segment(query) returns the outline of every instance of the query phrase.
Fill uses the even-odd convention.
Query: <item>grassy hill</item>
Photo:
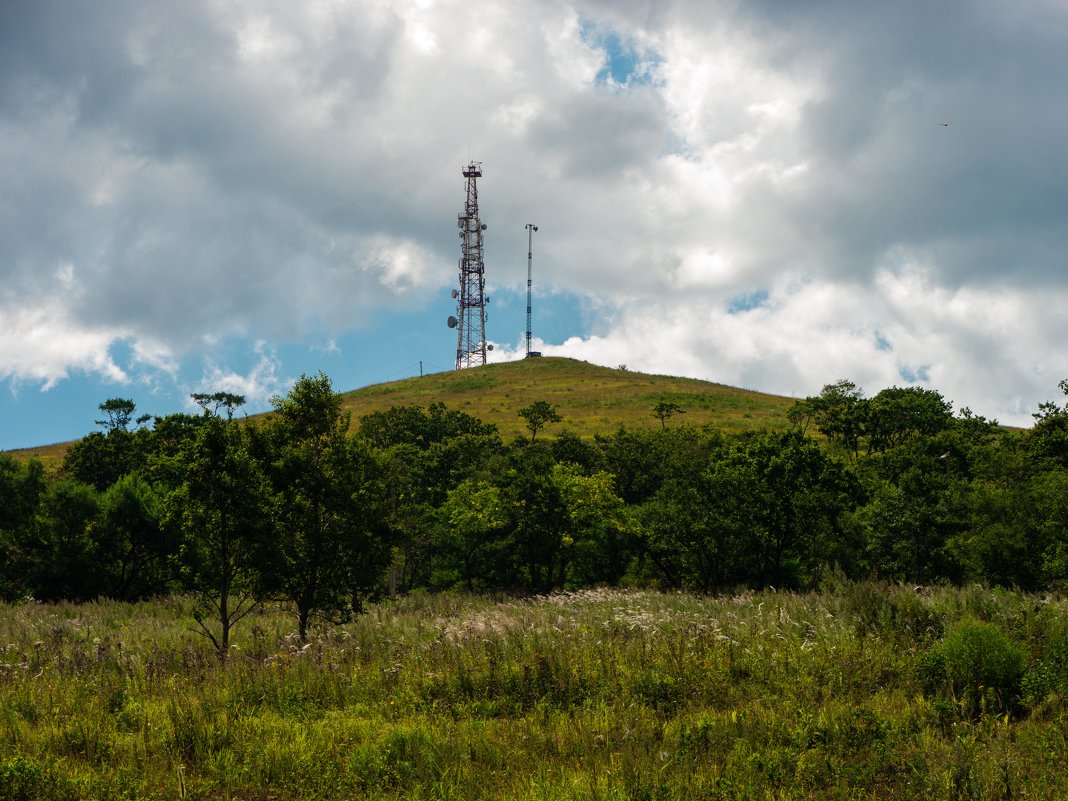
[[[540,399],[554,404],[565,421],[549,427],[548,434],[569,430],[583,437],[612,432],[622,425],[629,428],[660,426],[652,411],[659,401],[675,403],[686,412],[670,423],[712,427],[727,431],[786,427],[786,411],[792,404],[792,399],[736,388],[705,381],[609,368],[567,358],[543,357],[433,374],[370,386],[343,394],[343,407],[351,413],[354,429],[362,415],[400,405],[428,406],[436,401],[496,425],[505,439],[528,434],[517,411]],[[40,458],[50,469],[58,467],[71,443],[59,443],[9,452],[17,458]]]
[[[372,386],[344,394],[343,403],[357,425],[359,416],[398,405],[428,406],[436,401],[496,425],[506,439],[527,432],[517,411],[541,399],[554,404],[565,420],[547,429],[550,434],[567,429],[583,437],[612,432],[622,425],[629,427],[653,427],[661,425],[652,412],[658,401],[677,403],[686,413],[670,421],[731,431],[786,427],[786,413],[793,400],[694,379],[645,374],[621,369],[607,368],[568,358],[545,357],[490,365],[461,371],[452,371]]]

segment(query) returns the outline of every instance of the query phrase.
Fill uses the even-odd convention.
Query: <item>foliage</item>
[[[555,406],[547,401],[539,400],[526,407],[522,408],[518,411],[518,416],[524,419],[527,428],[531,433],[531,443],[536,437],[536,433],[548,424],[560,422],[564,419],[556,410]]]
[[[167,522],[180,530],[185,537],[178,554],[178,565],[186,585],[195,592],[199,602],[194,616],[198,631],[210,640],[222,660],[228,657],[232,628],[254,610],[259,597],[263,567],[272,560],[272,497],[260,467],[250,454],[248,430],[218,418],[209,418],[197,429],[195,438],[185,445],[178,455],[184,471],[182,483],[167,499]]]
[[[379,466],[366,442],[348,436],[348,418],[341,413],[339,396],[332,390],[329,379],[321,373],[315,377],[301,376],[286,397],[273,400],[277,414],[265,424],[260,452],[276,497],[273,549],[277,557],[263,567],[264,587],[274,594],[293,603],[297,611],[299,636],[305,640],[312,615],[340,614],[360,606],[362,597],[373,587],[388,561],[389,549],[381,522]]]
[[[921,657],[918,667],[919,675],[925,693],[930,696],[940,695],[958,704],[965,715],[974,717],[986,712],[1003,712],[1012,709],[1018,704],[1023,667],[1023,652],[995,624],[964,618],[948,631],[944,640]]]
[[[924,697],[914,669],[917,656],[978,611],[1023,651],[1027,675],[1055,666],[1065,601],[979,588],[931,589],[844,583],[821,593],[749,592],[716,596],[605,589],[501,600],[446,593],[381,602],[346,625],[316,627],[303,645],[295,634],[292,608],[270,604],[255,611],[238,633],[231,658],[224,664],[185,625],[193,599],[177,597],[138,603],[0,605],[0,774],[11,788],[16,775],[37,799],[280,798],[288,801],[451,797],[457,799],[636,798],[929,799],[1059,798],[1066,788],[1065,699],[1053,692],[1035,706],[1004,715],[965,715],[941,693]]]

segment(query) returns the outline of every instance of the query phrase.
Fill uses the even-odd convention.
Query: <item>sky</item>
[[[1042,401],[1058,399],[1068,366],[1068,8],[1064,0],[899,0],[861,4],[846,0],[538,0],[185,0],[178,2],[38,0],[0,3],[0,449],[75,439],[94,429],[98,404],[113,396],[134,399],[139,415],[191,411],[189,393],[223,390],[247,396],[249,412],[264,410],[302,374],[327,373],[337,391],[454,368],[457,332],[447,328],[460,253],[455,218],[464,208],[464,164],[478,160],[492,360],[520,359],[525,351],[527,222],[540,228],[534,236],[534,348],[546,354],[802,397],[844,378],[871,394],[894,385],[936,389],[955,405],[1009,424],[1026,425]]]

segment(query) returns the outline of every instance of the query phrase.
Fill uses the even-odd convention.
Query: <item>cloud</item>
[[[74,370],[117,380],[180,382],[182,365],[210,363],[204,379],[257,398],[285,387],[284,368],[268,343],[333,341],[386,314],[438,305],[447,313],[459,253],[453,219],[464,203],[460,165],[473,158],[485,164],[480,189],[489,289],[523,291],[526,222],[539,224],[536,273],[539,290],[577,298],[589,311],[589,333],[539,349],[639,369],[699,376],[769,391],[807,393],[843,376],[873,389],[913,379],[985,414],[1022,421],[1068,371],[1062,356],[1068,197],[1068,10],[1052,0],[1028,4],[906,1],[862,8],[842,0],[649,3],[551,0],[534,6],[453,0],[341,0],[144,3],[108,0],[88,6],[45,1],[0,6],[0,155],[7,199],[0,201],[0,314],[8,347],[0,348],[0,376],[54,385]],[[252,372],[213,362],[215,342],[265,343]],[[109,353],[117,345],[132,349],[131,364],[120,367]]]
[[[251,369],[243,374],[224,368],[210,361],[206,364],[202,377],[190,394],[197,392],[207,393],[226,392],[243,396],[249,407],[254,409],[264,407],[273,397],[285,395],[295,382],[294,378],[283,378],[280,374],[282,366],[273,348],[267,342],[262,341],[255,343],[253,350],[257,359]],[[191,399],[186,405],[193,407]]]

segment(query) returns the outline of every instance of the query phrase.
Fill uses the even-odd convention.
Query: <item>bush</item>
[[[65,780],[59,780],[34,760],[21,756],[15,756],[0,763],[0,800],[5,801],[74,801],[78,796]]]
[[[1019,701],[1023,662],[1023,653],[996,625],[967,619],[953,626],[947,633],[943,641],[920,657],[917,674],[926,696],[947,698],[957,703],[965,716],[976,717],[986,712],[1000,712],[1011,711]]]

